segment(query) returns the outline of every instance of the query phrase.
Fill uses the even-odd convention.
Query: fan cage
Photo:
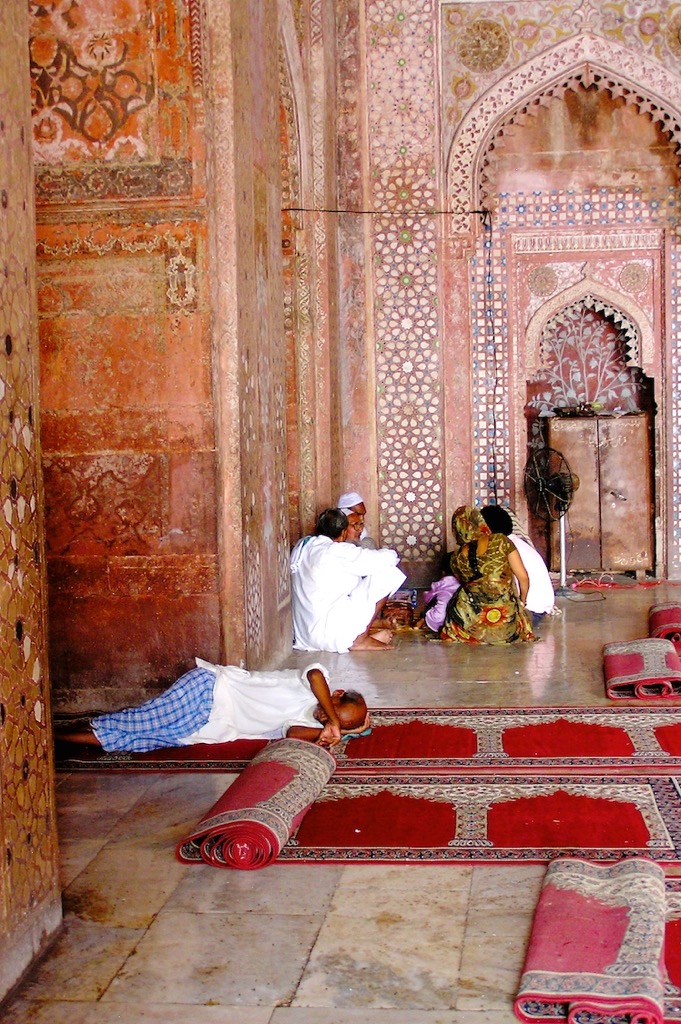
[[[534,516],[546,520],[559,520],[566,514],[574,496],[574,479],[570,467],[562,453],[550,447],[535,450],[530,456],[526,465],[524,475],[524,486],[528,507]]]

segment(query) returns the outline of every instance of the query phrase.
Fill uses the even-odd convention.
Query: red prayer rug
[[[681,718],[677,710],[647,705],[627,707],[485,708],[401,708],[372,710],[372,733],[342,743],[334,752],[338,762],[337,774],[353,771],[381,771],[407,769],[413,771],[470,770],[476,773],[503,772],[605,771],[612,772],[668,771],[681,768]]]
[[[213,866],[251,870],[265,867],[277,858],[282,847],[301,822],[316,797],[320,794],[335,768],[335,758],[326,750],[303,740],[286,739],[272,743],[258,754],[176,849],[177,858],[184,863],[207,863]]]
[[[567,854],[607,862],[621,859],[624,851],[630,856],[646,856],[661,863],[681,863],[681,798],[678,781],[672,776],[563,776],[455,775],[401,772],[382,775],[339,774],[330,780],[280,853],[280,861],[353,862],[545,862]]]
[[[670,640],[651,637],[632,641],[606,644],[604,648],[604,671],[607,696],[612,699],[637,699],[672,698],[681,696],[681,659],[674,645]]]
[[[521,772],[665,772],[681,769],[681,717],[677,709],[649,704],[628,706],[531,708],[386,708],[372,710],[372,731],[369,735],[343,741],[333,752],[338,763],[337,773],[397,770],[424,771]],[[143,754],[107,753],[92,747],[56,744],[56,765],[60,771],[98,770],[103,771],[241,771],[267,743],[261,740],[238,740],[222,744],[206,744],[162,749]]]
[[[525,1024],[564,1021],[576,1024],[589,1021],[604,1024],[659,1024],[680,1018],[681,992],[678,987],[679,973],[678,893],[674,890],[679,879],[666,882],[663,871],[649,859],[632,858],[609,866],[576,859],[557,860],[548,867],[534,917],[526,959],[514,1008],[517,1017]]]

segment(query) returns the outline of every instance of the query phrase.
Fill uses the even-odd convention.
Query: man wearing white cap
[[[372,632],[372,623],[378,619],[387,598],[402,586],[407,576],[398,568],[399,555],[393,549],[368,550],[347,542],[348,518],[339,508],[325,510],[319,517],[314,535],[303,537],[293,548],[290,565],[292,594],[293,646],[295,650],[319,650],[344,653],[350,650],[386,650],[391,646],[392,631],[377,628]]]
[[[368,534],[365,525],[366,506],[359,492],[347,492],[339,497],[337,507],[343,511],[348,519],[348,530],[347,541],[364,548],[375,549],[379,546]]]

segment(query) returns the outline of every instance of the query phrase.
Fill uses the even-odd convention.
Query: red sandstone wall
[[[279,23],[258,0],[212,3],[200,4],[130,0],[124,7],[86,0],[71,10],[36,8],[31,45],[35,150],[37,167],[40,334],[52,680],[58,705],[77,709],[135,703],[162,688],[193,664],[194,656],[256,666],[275,662],[291,650],[286,459],[279,141],[277,136]]]
[[[206,219],[200,94],[192,80],[189,19],[175,3],[132,0],[124,9],[87,0],[76,8],[37,8],[32,23],[31,59],[38,210],[40,348],[52,680],[58,705],[111,707],[136,700],[172,681],[197,656],[219,659],[221,642],[217,589],[215,449],[207,280]]]

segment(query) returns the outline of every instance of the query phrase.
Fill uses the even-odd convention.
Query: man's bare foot
[[[390,650],[395,649],[391,642],[385,643],[380,641],[369,635],[357,638],[353,644],[349,649],[352,651],[361,650],[369,650],[373,651],[378,650]]]
[[[390,644],[393,638],[393,632],[389,629],[381,629],[375,630],[372,628],[369,635],[384,644]]]

